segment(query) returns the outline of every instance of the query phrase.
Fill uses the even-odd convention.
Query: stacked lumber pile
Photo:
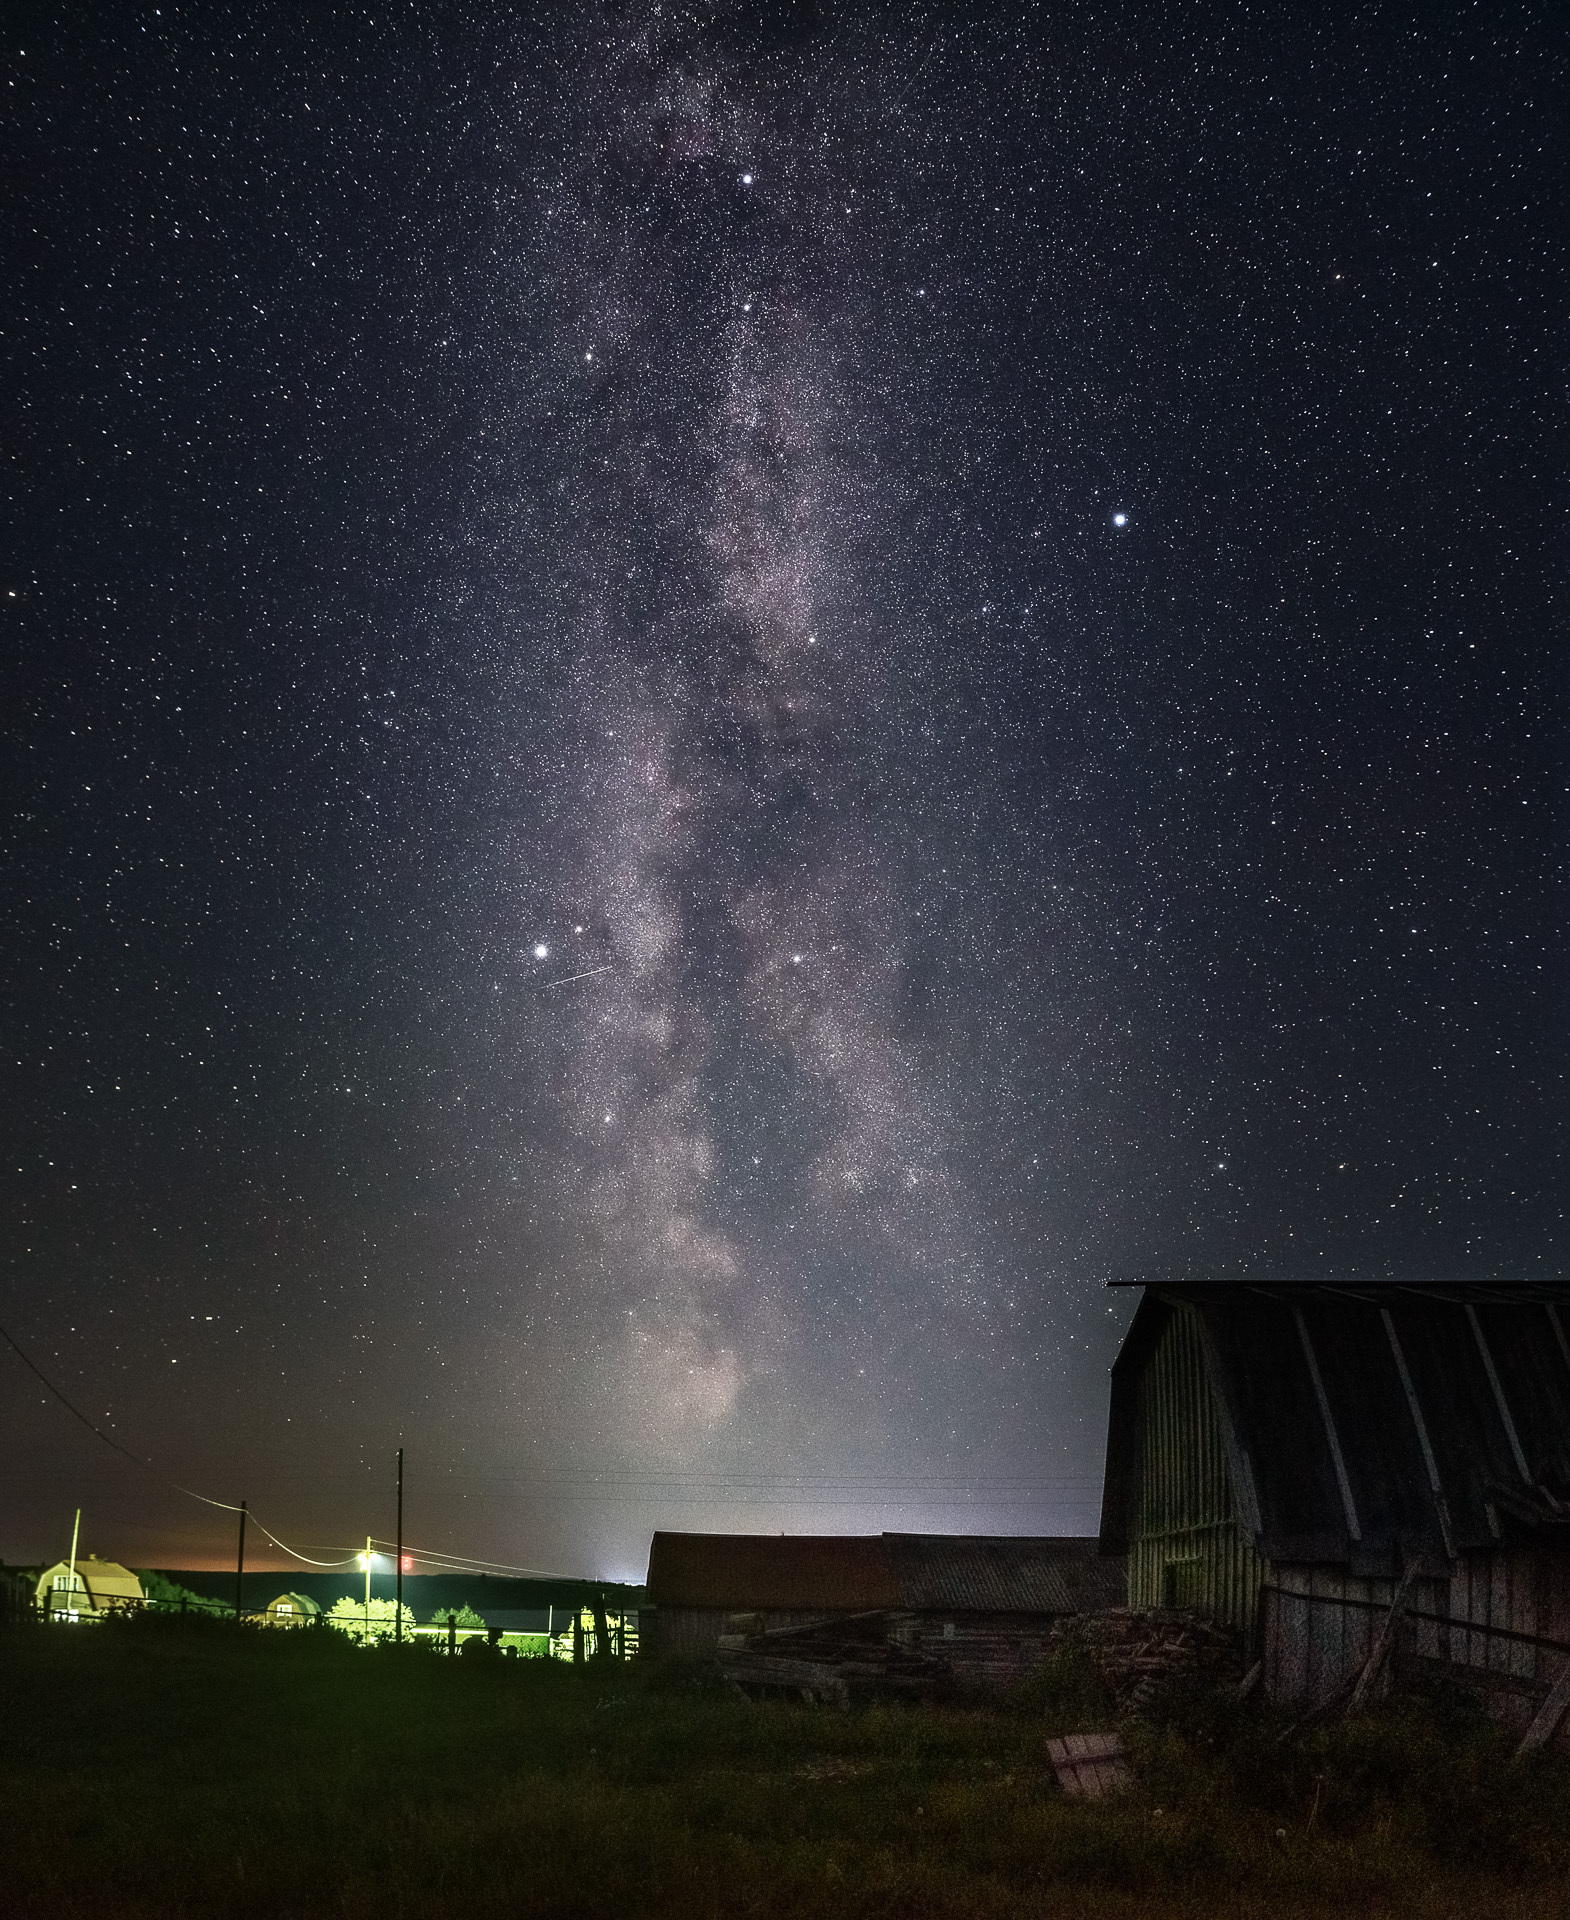
[[[876,1611],[812,1625],[721,1635],[716,1655],[722,1675],[748,1693],[785,1693],[811,1701],[846,1705],[853,1699],[879,1693],[919,1697],[934,1691],[947,1677],[946,1664],[890,1635],[888,1614]]]
[[[1138,1712],[1162,1681],[1181,1676],[1193,1676],[1216,1684],[1237,1677],[1238,1650],[1234,1634],[1199,1615],[1173,1610],[1136,1611],[1119,1608],[1075,1616],[1063,1622],[1056,1633],[1060,1643],[1081,1646],[1102,1682],[1126,1711]]]

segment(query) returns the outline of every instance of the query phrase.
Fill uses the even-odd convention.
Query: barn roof
[[[1239,1514],[1267,1557],[1287,1561],[1336,1563],[1380,1573],[1414,1553],[1438,1560],[1490,1547],[1511,1531],[1570,1535],[1570,1282],[1188,1282],[1148,1285],[1113,1372],[1102,1542],[1110,1550],[1126,1549],[1131,1529],[1139,1377],[1173,1313],[1195,1313],[1225,1438]]]
[[[652,1605],[748,1611],[863,1611],[882,1610],[1066,1612],[1121,1603],[1121,1570],[1109,1572],[1095,1539],[1023,1538],[886,1534],[882,1536],[752,1536],[655,1533],[651,1548],[647,1591]]]

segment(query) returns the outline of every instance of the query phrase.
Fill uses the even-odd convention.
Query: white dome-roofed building
[[[296,1592],[287,1592],[280,1595],[267,1606],[263,1615],[264,1623],[270,1626],[296,1626],[309,1624],[319,1617],[321,1610],[317,1602],[310,1597]]]
[[[64,1620],[99,1617],[107,1612],[144,1605],[145,1595],[137,1574],[122,1565],[87,1555],[76,1558],[74,1572],[69,1562],[63,1560],[43,1570],[37,1580],[36,1597],[39,1610],[50,1617]]]

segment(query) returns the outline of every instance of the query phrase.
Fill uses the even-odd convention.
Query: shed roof
[[[846,1536],[757,1536],[656,1532],[652,1538],[647,1588],[653,1606],[786,1611],[863,1611],[897,1606],[898,1594],[882,1538]]]
[[[1121,1573],[1102,1558],[1096,1539],[910,1535],[854,1536],[751,1536],[655,1533],[651,1549],[647,1591],[654,1606],[747,1610],[853,1612],[900,1608],[931,1611],[1001,1611],[1062,1613],[1121,1602]]]
[[[931,1611],[999,1611],[1064,1613],[1121,1605],[1125,1596],[1122,1563],[1102,1555],[1096,1538],[884,1535],[903,1607]]]
[[[320,1612],[319,1604],[311,1597],[295,1591],[290,1591],[278,1595],[268,1606],[266,1611],[272,1612],[284,1608],[306,1615],[314,1615]]]
[[[1126,1549],[1132,1521],[1139,1378],[1174,1312],[1196,1315],[1227,1449],[1239,1514],[1268,1558],[1339,1564],[1378,1573],[1415,1554],[1441,1560],[1490,1547],[1512,1529],[1570,1535],[1570,1282],[1434,1283],[1353,1280],[1342,1282],[1180,1282],[1148,1285],[1113,1371],[1102,1542],[1110,1550]]]

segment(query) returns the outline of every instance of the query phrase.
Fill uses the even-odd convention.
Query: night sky
[[[1562,13],[1490,3],[1450,9],[1120,6],[84,7],[8,11],[3,40],[4,682],[4,1186],[0,1322],[86,1415],[162,1470],[322,1558],[392,1528],[392,1450],[408,1448],[410,1541],[506,1564],[637,1577],[651,1529],[1093,1531],[1110,1363],[1132,1302],[1109,1278],[1161,1274],[1539,1275],[1563,1270],[1565,212],[1568,36]],[[82,1504],[83,1547],[144,1566],[221,1562],[232,1526],[96,1441],[0,1348],[0,1554],[55,1558]]]

